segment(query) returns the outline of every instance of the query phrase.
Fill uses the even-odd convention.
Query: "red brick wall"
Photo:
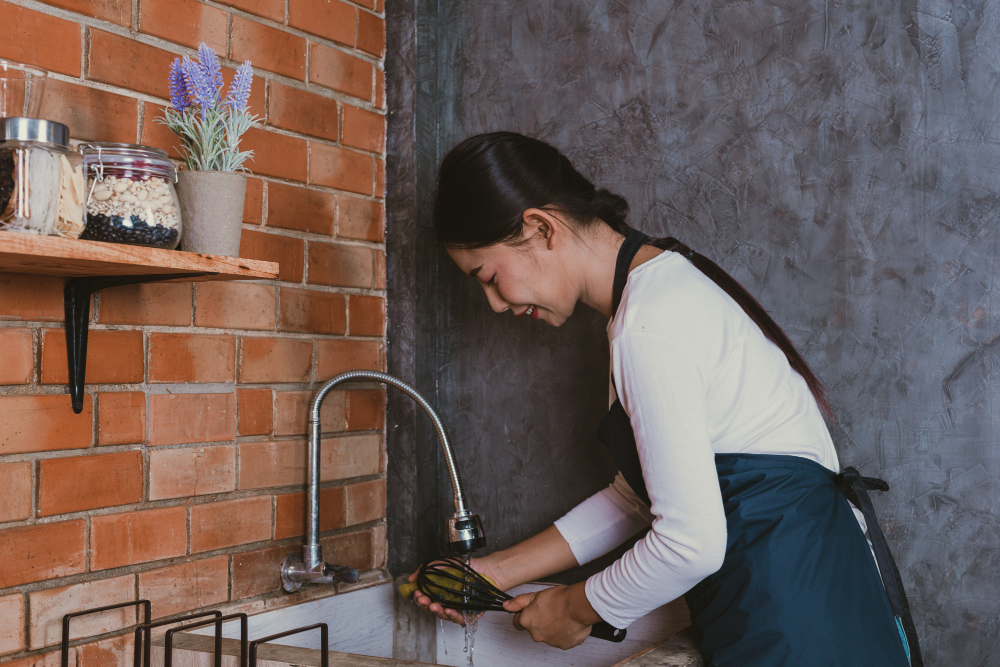
[[[107,289],[95,297],[84,413],[73,416],[68,396],[61,278],[0,274],[0,661],[5,666],[56,665],[61,614],[91,606],[148,597],[157,618],[210,607],[256,611],[335,592],[325,587],[287,597],[280,592],[276,568],[285,555],[299,547],[304,529],[306,403],[318,382],[349,368],[383,369],[385,356],[384,165],[384,0],[0,0],[0,57],[30,63],[51,71],[41,116],[68,124],[74,139],[147,143],[173,151],[174,137],[153,121],[167,102],[167,70],[170,60],[206,42],[225,58],[227,82],[238,62],[251,58],[256,72],[250,106],[263,122],[246,135],[245,146],[256,152],[248,191],[241,254],[280,263],[279,282],[156,284]],[[324,408],[322,531],[327,560],[361,568],[366,583],[385,577],[384,392],[376,387],[332,393]],[[121,630],[136,620],[132,611],[104,614],[75,622],[73,663],[88,667],[125,664],[132,642]]]

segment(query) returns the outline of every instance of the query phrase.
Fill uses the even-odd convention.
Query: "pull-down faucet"
[[[358,572],[354,567],[330,565],[322,560],[322,549],[318,541],[319,525],[320,459],[321,430],[320,413],[322,402],[334,387],[345,382],[363,380],[377,381],[403,391],[419,405],[431,420],[444,456],[453,489],[454,512],[447,520],[447,548],[450,553],[468,554],[486,545],[479,517],[468,509],[455,460],[443,423],[427,400],[413,388],[395,377],[379,372],[364,370],[354,370],[337,375],[326,383],[314,396],[309,411],[308,489],[307,502],[307,542],[303,547],[302,558],[293,553],[286,557],[281,570],[282,587],[287,592],[295,592],[305,583],[330,584],[340,581],[351,583],[358,581]]]

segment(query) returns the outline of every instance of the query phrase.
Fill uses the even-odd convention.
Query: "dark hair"
[[[518,239],[523,231],[523,211],[532,208],[559,211],[579,226],[586,227],[603,222],[626,237],[633,229],[626,223],[629,207],[625,199],[607,190],[597,189],[591,181],[578,172],[559,150],[545,142],[511,132],[494,132],[472,136],[448,151],[440,167],[433,216],[437,238],[445,247],[478,248]],[[743,286],[714,262],[672,237],[649,241],[652,246],[681,254],[736,301],[767,337],[783,351],[791,367],[803,377],[823,414],[833,416],[822,384],[782,329]]]

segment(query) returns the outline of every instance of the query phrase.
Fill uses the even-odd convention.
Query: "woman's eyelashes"
[[[494,285],[495,283],[495,275],[488,280],[486,284],[489,285]]]

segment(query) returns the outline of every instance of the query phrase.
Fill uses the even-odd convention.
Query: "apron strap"
[[[631,263],[637,253],[650,237],[637,230],[632,230],[626,237],[618,253],[613,285],[613,299],[612,318],[614,318],[620,303],[627,280]]]
[[[847,467],[835,479],[836,484],[845,494],[862,512],[865,518],[876,559],[894,615],[900,619],[906,636],[910,660],[912,667],[923,667],[922,655],[919,648],[917,635],[899,571],[878,521],[873,504],[868,493],[869,490],[888,491],[889,485],[881,479],[864,477],[853,467]]]

